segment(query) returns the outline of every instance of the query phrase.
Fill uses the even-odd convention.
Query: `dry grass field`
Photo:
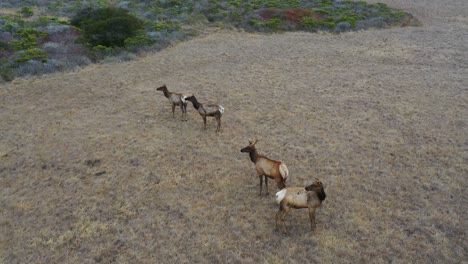
[[[409,11],[421,21],[424,26],[334,34],[301,32],[266,35],[220,30],[174,46],[131,62],[93,65],[76,71],[14,81],[0,86],[0,263],[467,263],[468,197],[467,185],[468,165],[468,3],[463,0],[438,1],[432,0],[385,0],[389,5]],[[259,139],[257,150],[268,157],[284,161],[290,169],[287,186],[304,186],[317,177],[326,185],[327,198],[317,213],[317,230],[310,232],[307,210],[294,210],[287,217],[288,236],[274,229],[277,206],[274,201],[276,185],[270,180],[270,196],[257,196],[259,181],[247,154],[239,152],[256,135]],[[225,107],[221,132],[215,133],[215,121],[209,118],[206,132],[198,112],[189,104],[188,122],[182,122],[179,108],[174,119],[168,102],[156,88],[164,83],[172,91],[194,93],[200,101],[218,102]]]

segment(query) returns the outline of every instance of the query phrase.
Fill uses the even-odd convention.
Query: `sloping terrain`
[[[463,1],[415,1],[387,0],[389,5],[409,11],[422,22],[424,26],[355,32],[336,35],[324,33],[314,34],[300,32],[268,35],[228,31],[215,32],[130,62],[94,65],[77,71],[27,79],[17,79],[0,87],[0,263],[299,263],[459,263],[467,260],[467,163],[468,5]],[[247,155],[239,151],[256,135],[258,152],[287,163],[290,173],[287,186],[304,186],[317,177],[326,185],[327,197],[317,215],[317,229],[310,233],[307,210],[295,210],[287,216],[288,236],[274,229],[277,206],[274,202],[275,185],[270,181],[270,196],[257,197],[259,180]],[[155,88],[166,83],[168,90],[195,94],[200,101],[218,102],[226,108],[220,133],[215,133],[215,122],[210,118],[206,132],[201,118],[190,104],[187,123],[182,121],[179,109],[173,119],[168,102]]]

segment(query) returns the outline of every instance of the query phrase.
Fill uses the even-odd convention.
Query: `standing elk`
[[[178,93],[174,93],[169,91],[166,85],[157,88],[158,91],[163,91],[164,96],[168,99],[171,104],[172,108],[173,117],[175,117],[175,112],[174,114],[175,108],[176,106],[180,106],[182,113],[182,119],[183,121],[187,121],[187,100],[186,102],[187,95],[182,94]]]
[[[269,195],[268,188],[268,178],[274,179],[277,185],[280,190],[286,187],[285,184],[289,174],[286,164],[280,161],[273,160],[259,154],[258,153],[254,145],[259,141],[256,138],[254,142],[249,140],[249,145],[241,149],[241,152],[245,153],[249,153],[250,159],[255,165],[255,169],[257,173],[260,178],[260,190],[259,195],[263,194],[262,193],[263,178],[265,179],[266,191],[266,195]]]
[[[185,99],[192,102],[192,103],[194,107],[199,113],[202,117],[204,122],[204,128],[206,131],[206,117],[208,116],[212,116],[216,119],[217,123],[217,127],[216,132],[219,132],[221,127],[221,118],[224,112],[224,108],[221,105],[217,104],[203,104],[199,103],[194,95],[193,95],[186,98]]]
[[[326,196],[322,182],[318,178],[312,184],[306,187],[293,187],[285,188],[280,191],[276,193],[276,201],[279,205],[279,210],[275,216],[276,229],[278,229],[278,219],[280,219],[283,225],[284,233],[287,233],[285,223],[285,219],[286,215],[291,208],[297,209],[304,208],[308,208],[309,212],[309,216],[311,227],[311,231],[315,230],[316,223],[315,218],[315,214],[316,208],[320,207],[323,200],[325,200]]]

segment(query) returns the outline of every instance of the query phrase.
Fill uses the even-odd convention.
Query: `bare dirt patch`
[[[0,86],[0,261],[7,263],[150,263],[227,262],[250,263],[266,262],[367,263],[407,262],[414,263],[456,263],[466,260],[468,249],[466,240],[467,220],[467,146],[468,28],[466,17],[466,2],[453,0],[449,2],[388,0],[388,4],[411,11],[425,26],[347,33],[338,35],[295,32],[276,35],[249,34],[240,32],[221,31],[186,42],[132,62],[97,65],[74,72],[14,81]],[[254,136],[259,137],[258,150],[269,157],[285,161],[290,171],[288,186],[303,186],[318,177],[326,184],[327,197],[317,215],[317,230],[310,233],[306,211],[296,210],[287,217],[289,236],[274,230],[274,216],[277,210],[273,197],[274,184],[270,182],[270,197],[257,197],[258,178],[248,157],[239,150]],[[187,122],[180,121],[180,111],[174,119],[166,99],[155,88],[165,83],[171,91],[196,94],[199,100],[221,103],[225,109],[221,133],[215,134],[215,122],[209,119],[207,132],[198,113],[190,105]]]

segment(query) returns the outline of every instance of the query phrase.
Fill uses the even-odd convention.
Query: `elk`
[[[166,85],[157,88],[158,91],[163,91],[164,96],[168,99],[171,104],[172,108],[173,117],[175,117],[174,111],[176,106],[180,106],[182,113],[182,119],[183,121],[187,121],[187,100],[186,102],[187,95],[182,94],[178,93],[174,93],[169,91]]]
[[[258,153],[254,145],[258,142],[258,138],[253,141],[249,141],[249,145],[241,149],[241,152],[245,153],[249,153],[250,159],[255,165],[255,169],[260,179],[260,187],[259,196],[262,194],[263,178],[265,179],[266,191],[266,195],[270,194],[268,193],[268,178],[275,180],[277,186],[280,190],[286,187],[285,184],[289,174],[286,164],[280,161],[273,160],[259,154]]]
[[[216,119],[217,123],[217,127],[216,132],[219,132],[221,127],[221,118],[224,112],[224,108],[221,105],[217,104],[203,104],[199,103],[194,95],[192,95],[184,99],[191,101],[194,107],[199,113],[203,119],[204,123],[204,128],[206,131],[206,117],[208,116],[212,116]]]
[[[291,187],[285,188],[280,191],[276,193],[276,201],[279,205],[279,211],[275,214],[276,229],[278,229],[278,219],[280,219],[283,225],[284,233],[287,233],[285,223],[285,219],[286,215],[291,208],[297,209],[304,208],[308,208],[309,212],[309,216],[311,227],[311,231],[315,230],[316,223],[315,218],[315,214],[316,208],[320,207],[323,200],[325,200],[326,196],[322,182],[318,178],[312,184],[306,187]]]

